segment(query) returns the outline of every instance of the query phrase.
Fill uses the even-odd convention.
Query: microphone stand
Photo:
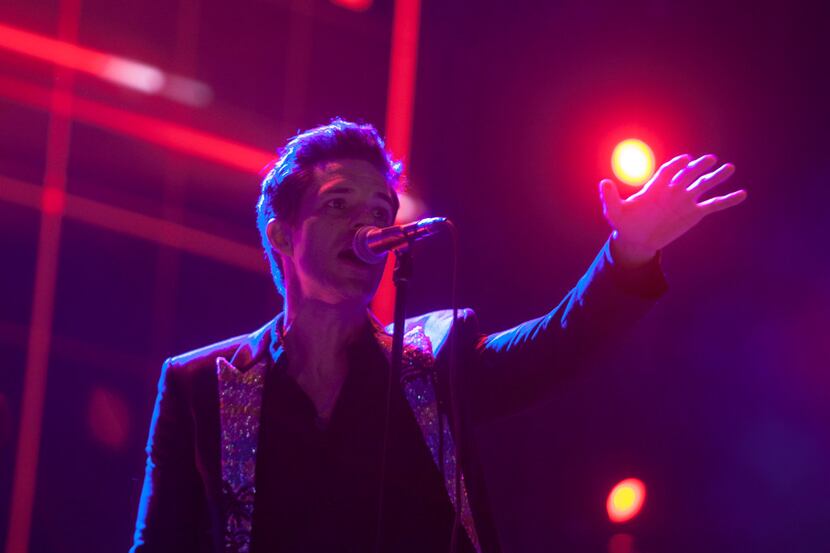
[[[393,336],[391,355],[392,375],[399,377],[402,369],[403,340],[406,312],[405,305],[409,283],[412,277],[414,265],[411,249],[408,245],[394,251],[397,258],[393,272],[393,282],[395,286],[395,298]]]
[[[406,312],[406,300],[409,283],[412,277],[414,265],[410,244],[408,243],[403,246],[394,250],[396,260],[393,272],[393,282],[395,286],[395,295],[392,344],[391,353],[391,365],[387,383],[383,445],[380,478],[380,485],[378,505],[378,523],[375,547],[375,552],[380,553],[382,544],[382,527],[384,500],[384,489],[388,440],[390,423],[390,409],[393,378],[399,378],[402,370],[403,343]]]

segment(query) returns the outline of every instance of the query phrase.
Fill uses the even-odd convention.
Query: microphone
[[[447,222],[446,217],[433,217],[402,225],[397,225],[381,228],[370,226],[361,227],[354,236],[353,249],[357,257],[364,262],[373,264],[383,262],[387,252],[409,244],[415,241],[438,232]]]

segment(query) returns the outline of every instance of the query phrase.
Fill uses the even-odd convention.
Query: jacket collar
[[[262,360],[263,356],[268,354],[272,341],[278,334],[275,330],[277,324],[281,319],[283,315],[281,314],[244,338],[228,361],[228,363],[236,368],[239,372],[245,372],[257,363]]]
[[[272,361],[276,362],[284,351],[281,342],[281,330],[284,319],[284,312],[280,312],[277,316],[262,327],[247,335],[228,361],[232,365],[241,372],[245,372],[259,361],[266,355],[270,356]],[[415,318],[407,319],[405,326],[405,332],[409,332],[418,326],[422,327],[430,342],[433,356],[437,356],[438,351],[447,339],[452,321],[452,310],[445,310],[426,314]],[[369,321],[376,339],[381,344],[390,339],[393,324],[384,328],[371,312],[368,312]]]

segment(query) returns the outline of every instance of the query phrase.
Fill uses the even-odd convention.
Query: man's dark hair
[[[266,231],[268,221],[273,218],[294,226],[304,193],[313,180],[315,167],[322,163],[346,159],[362,160],[371,163],[385,177],[388,184],[397,193],[404,187],[403,167],[401,163],[393,160],[377,130],[371,124],[359,124],[336,118],[331,123],[308,130],[293,137],[280,152],[277,160],[261,182],[261,191],[257,204],[257,224],[262,244],[269,262],[273,279],[280,294],[285,294],[283,271],[279,257],[269,243]],[[393,199],[397,205],[397,195],[393,193]]]

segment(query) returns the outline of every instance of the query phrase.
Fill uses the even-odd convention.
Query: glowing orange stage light
[[[615,148],[612,154],[612,169],[616,177],[625,184],[636,186],[644,184],[653,174],[655,165],[654,153],[645,142],[635,138],[629,138],[619,143]]]
[[[609,518],[612,522],[621,523],[631,520],[638,515],[642,508],[646,497],[646,489],[645,485],[641,480],[634,478],[628,478],[618,483],[611,491],[607,499],[606,505]]]

